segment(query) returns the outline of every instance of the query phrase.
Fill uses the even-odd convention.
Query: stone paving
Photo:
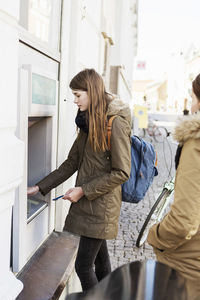
[[[145,219],[157,197],[161,191],[165,182],[173,177],[175,172],[174,165],[174,158],[177,146],[170,136],[163,143],[159,143],[155,142],[152,138],[147,138],[147,140],[151,141],[155,148],[157,152],[158,160],[158,176],[154,180],[152,185],[149,189],[144,199],[140,203],[136,204],[122,203],[122,206],[119,224],[119,230],[118,235],[116,239],[108,241],[108,247],[110,255],[111,260],[112,270],[113,270],[122,265],[130,262],[138,260],[140,261],[148,259],[156,259],[151,246],[146,242],[144,244],[139,250],[135,245],[139,232],[143,224]]]

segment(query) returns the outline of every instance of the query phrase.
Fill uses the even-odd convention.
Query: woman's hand
[[[28,187],[27,190],[27,195],[31,196],[35,195],[39,192],[39,188],[36,184],[36,186]]]
[[[83,191],[81,187],[76,187],[69,189],[65,194],[63,197],[64,200],[68,200],[72,202],[78,202],[80,198],[84,195]]]

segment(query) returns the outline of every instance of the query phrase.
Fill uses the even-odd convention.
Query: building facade
[[[112,0],[18,0],[0,1],[1,68],[0,130],[1,141],[0,152],[1,171],[0,176],[0,199],[1,245],[0,299],[15,299],[24,287],[17,277],[37,251],[54,231],[61,232],[69,207],[69,203],[62,201],[53,202],[51,199],[63,193],[74,184],[74,176],[47,195],[27,198],[26,191],[28,185],[32,185],[61,164],[65,159],[76,136],[74,121],[77,109],[73,103],[73,98],[68,86],[70,79],[78,72],[84,68],[89,67],[94,68],[103,76],[108,90],[119,95],[125,102],[131,104],[132,98],[131,86],[133,73],[133,62],[137,47],[137,0],[118,1]]]

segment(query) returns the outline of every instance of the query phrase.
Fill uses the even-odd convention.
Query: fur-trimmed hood
[[[173,134],[174,139],[178,141],[180,144],[184,144],[187,140],[191,138],[196,139],[200,139],[200,113],[197,113],[197,114],[185,116],[179,119],[176,126],[175,127]]]
[[[107,113],[108,117],[112,116],[113,115],[118,115],[125,119],[130,123],[131,123],[131,114],[129,105],[126,103],[125,103],[116,96],[115,95],[113,99],[109,104]]]

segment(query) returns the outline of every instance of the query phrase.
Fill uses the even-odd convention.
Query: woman
[[[164,263],[179,271],[186,279],[186,284],[188,295],[188,300],[200,299],[200,112],[200,73],[192,83],[192,95],[191,116],[186,116],[179,122],[175,128],[174,136],[181,145],[181,150],[176,157],[177,170],[176,174],[175,187],[174,202],[169,213],[165,217],[159,224],[155,224],[150,230],[148,236],[148,243],[152,245],[159,261]]]
[[[80,240],[78,252],[75,264],[76,271],[80,279],[83,290],[87,290],[111,272],[111,268],[107,246],[106,239],[115,239],[118,229],[118,222],[121,204],[121,184],[129,178],[131,163],[130,148],[131,116],[129,107],[121,101],[116,99],[106,92],[103,80],[99,74],[93,69],[86,69],[77,74],[69,83],[75,98],[74,102],[78,107],[78,113],[75,121],[79,129],[78,135],[69,153],[68,157],[61,166],[39,182],[33,187],[28,188],[28,194],[34,194],[39,191],[44,195],[48,193],[51,189],[56,187],[78,171],[75,187],[68,190],[63,197],[64,200],[68,200],[72,203],[64,226],[64,230],[80,235]],[[113,122],[111,140],[111,150],[108,152],[107,141],[107,125],[108,119],[113,115],[117,115]],[[95,264],[95,271],[92,269]]]

